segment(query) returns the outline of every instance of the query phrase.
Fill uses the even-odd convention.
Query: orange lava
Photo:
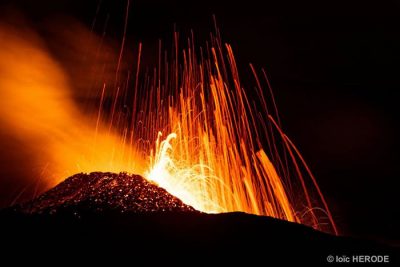
[[[15,34],[16,30],[2,26],[0,30],[0,38],[8,41],[0,43],[0,121],[36,155],[35,161],[40,165],[40,174],[51,186],[78,172],[106,171],[115,172],[123,171],[140,174],[156,183],[186,203],[201,211],[208,212],[221,212],[240,211],[261,215],[266,215],[294,222],[303,223],[324,231],[337,232],[329,209],[316,181],[298,150],[282,131],[277,110],[266,74],[263,70],[259,73],[251,66],[255,79],[255,89],[249,90],[243,88],[231,46],[222,43],[217,30],[217,35],[212,37],[208,47],[203,49],[197,47],[192,38],[188,39],[187,47],[181,51],[178,46],[179,36],[175,33],[175,49],[171,57],[165,55],[160,41],[158,66],[145,77],[141,70],[142,44],[139,45],[135,78],[119,74],[121,50],[115,84],[104,84],[98,91],[98,105],[92,114],[85,114],[78,109],[70,92],[70,86],[60,67],[33,33],[23,36]],[[123,110],[123,97],[130,94],[129,113]],[[104,108],[106,96],[112,97],[110,109]]]

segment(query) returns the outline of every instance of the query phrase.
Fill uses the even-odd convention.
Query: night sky
[[[190,1],[132,0],[129,18],[127,50],[139,41],[143,42],[144,54],[155,54],[159,38],[170,40],[175,25],[184,37],[193,29],[198,40],[205,40],[213,27],[212,15],[215,14],[224,41],[232,45],[237,58],[243,81],[248,87],[255,86],[247,63],[253,63],[256,68],[265,68],[269,75],[279,109],[284,130],[299,148],[317,178],[341,232],[348,235],[368,237],[395,242],[400,239],[398,197],[398,141],[399,131],[397,110],[398,104],[400,48],[400,4],[396,1],[253,1]],[[31,26],[38,29],[44,39],[53,42],[47,31],[41,30],[43,23],[64,16],[74,18],[88,27],[92,24],[99,1],[40,1],[9,1],[0,6],[3,14],[11,7],[25,15]],[[108,37],[118,44],[121,39],[126,1],[102,0],[94,31],[99,32],[105,19],[109,15]],[[4,145],[1,150],[3,166],[6,151]],[[143,64],[153,64],[151,56]],[[0,175],[13,173],[2,169]],[[9,200],[0,196],[3,205]],[[64,57],[59,55],[61,65]]]

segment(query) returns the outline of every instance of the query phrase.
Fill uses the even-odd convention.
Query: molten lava
[[[252,91],[245,90],[242,85],[232,48],[227,44],[222,44],[218,31],[206,49],[196,48],[193,38],[189,39],[187,47],[180,52],[178,33],[174,34],[175,48],[170,58],[163,50],[160,40],[158,66],[150,74],[142,75],[141,66],[142,44],[139,45],[135,78],[132,85],[130,74],[122,73],[118,63],[115,82],[98,88],[99,104],[84,114],[75,104],[68,81],[57,63],[34,33],[18,35],[18,30],[2,26],[0,30],[1,39],[7,41],[0,44],[0,95],[3,100],[0,106],[0,118],[7,128],[36,155],[35,161],[40,165],[39,176],[49,178],[48,185],[52,186],[67,177],[78,172],[104,171],[137,173],[158,184],[190,206],[205,212],[218,212],[241,211],[307,224],[319,229],[336,232],[335,225],[323,196],[314,178],[297,149],[282,131],[276,107],[266,74],[262,71],[263,80],[251,65],[256,85]]]

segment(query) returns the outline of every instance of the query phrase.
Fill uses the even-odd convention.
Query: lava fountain
[[[183,49],[179,48],[179,33],[174,33],[174,48],[172,53],[166,53],[160,40],[158,52],[158,65],[151,71],[143,72],[141,68],[142,44],[138,45],[134,75],[122,71],[120,64],[124,49],[124,41],[119,55],[114,83],[103,83],[96,91],[99,100],[95,107],[85,112],[78,108],[71,94],[70,83],[60,68],[35,33],[12,29],[7,26],[0,26],[1,39],[6,41],[0,43],[0,119],[9,132],[33,151],[40,170],[40,175],[50,187],[76,172],[104,171],[136,173],[155,183],[197,210],[211,213],[237,211],[270,216],[288,221],[306,224],[321,230],[337,233],[330,211],[314,177],[298,150],[288,137],[283,133],[277,109],[267,75],[264,70],[258,71],[250,64],[256,86],[251,90],[246,90],[241,82],[232,47],[222,42],[218,28],[204,48],[196,46],[192,35]]]

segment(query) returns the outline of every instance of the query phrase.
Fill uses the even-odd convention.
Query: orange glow
[[[33,154],[35,158],[27,158],[25,162],[21,162],[19,167],[25,166],[32,162],[35,167],[28,175],[39,176],[49,186],[53,186],[67,177],[80,172],[91,172],[95,170],[118,172],[124,171],[136,173],[140,173],[144,170],[136,166],[145,166],[138,156],[128,164],[127,150],[116,134],[108,132],[106,125],[100,123],[96,124],[96,113],[91,116],[83,115],[74,102],[72,91],[67,78],[60,66],[50,55],[38,37],[31,31],[21,32],[17,29],[0,26],[0,37],[5,42],[0,42],[0,117],[1,127],[6,129],[15,138],[24,144],[24,148]]]
[[[74,103],[68,83],[59,66],[38,42],[23,40],[3,27],[0,33],[8,41],[0,45],[0,80],[2,104],[0,108],[0,120],[36,153],[36,159],[46,171],[43,175],[51,186],[76,172],[108,171],[117,172],[123,171],[140,174],[163,187],[186,203],[203,212],[220,212],[239,211],[268,216],[305,224],[336,233],[336,229],[327,205],[315,180],[296,147],[282,132],[273,96],[268,99],[269,82],[263,70],[264,79],[260,79],[251,65],[257,88],[247,92],[242,86],[231,46],[222,44],[220,38],[211,37],[211,48],[204,51],[196,48],[193,39],[188,40],[188,47],[180,53],[178,49],[178,34],[175,32],[175,50],[171,60],[163,54],[160,42],[158,67],[153,75],[141,76],[141,60],[142,46],[139,45],[134,86],[130,86],[128,77],[124,83],[121,75],[117,75],[115,85],[105,84],[98,89],[99,101],[92,114],[83,114]],[[124,111],[122,98],[126,93],[132,96],[129,114]],[[105,95],[112,96],[110,110],[104,109]],[[316,214],[321,208],[325,213],[321,215]],[[119,72],[120,54],[117,73]]]

